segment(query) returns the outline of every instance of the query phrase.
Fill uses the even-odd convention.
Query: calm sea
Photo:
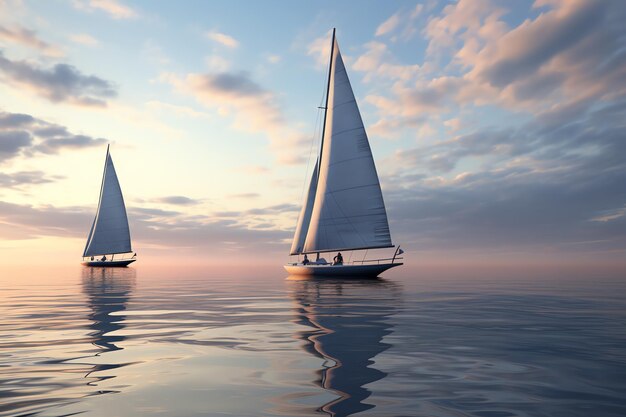
[[[572,278],[564,277],[451,276],[433,277],[426,274],[377,280],[289,280],[280,270],[224,276],[199,269],[146,270],[139,266],[125,269],[91,269],[79,267],[63,271],[40,269],[24,273],[1,273],[0,286],[0,415],[7,416],[350,416],[470,416],[493,417],[522,416],[626,416],[626,281],[598,276]]]

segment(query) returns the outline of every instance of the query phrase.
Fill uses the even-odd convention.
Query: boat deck
[[[95,267],[125,267],[132,263],[136,261],[136,259],[125,259],[127,260],[100,261],[98,260],[82,262],[82,265],[86,266]]]
[[[345,277],[356,278],[371,278],[379,276],[383,272],[391,268],[402,265],[403,263],[396,262],[392,263],[365,265],[348,264],[338,265],[327,264],[323,265],[319,264],[307,264],[307,265],[292,263],[284,266],[285,270],[291,275],[320,276]]]

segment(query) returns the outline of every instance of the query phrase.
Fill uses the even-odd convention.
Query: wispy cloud
[[[261,227],[254,228],[231,219],[220,218],[216,215],[188,215],[181,211],[136,207],[129,206],[128,214],[134,245],[142,254],[149,248],[161,248],[168,251],[183,250],[190,254],[211,253],[221,257],[234,250],[239,251],[244,250],[264,256],[272,252],[278,254],[284,252],[285,242],[292,232],[270,227],[266,224],[258,222]],[[6,240],[19,240],[46,237],[85,238],[93,218],[95,207],[76,206],[72,207],[38,206],[27,204],[18,204],[0,201],[0,238]],[[279,213],[279,207],[268,210],[273,215]],[[263,247],[263,251],[259,253],[259,247]]]
[[[0,186],[6,189],[21,189],[25,186],[42,184],[54,182],[62,177],[50,177],[42,171],[17,171],[19,172],[7,173],[0,173]]]
[[[141,51],[141,55],[154,64],[161,66],[170,64],[171,60],[164,51],[162,47],[158,43],[151,39],[147,39],[144,43],[143,47]]]
[[[387,36],[393,41],[397,41],[399,39],[409,40],[417,31],[415,23],[417,19],[421,16],[424,9],[424,4],[417,4],[411,11],[403,10],[399,11],[391,16],[377,27],[374,35],[378,37]]]
[[[297,150],[306,140],[287,123],[275,95],[262,87],[245,72],[222,72],[205,74],[189,74],[183,77],[172,74],[161,74],[161,80],[170,84],[179,92],[193,96],[201,103],[209,108],[214,109],[221,117],[231,117],[235,128],[239,130],[264,134],[269,138],[271,148],[275,153],[279,162],[289,164],[302,162],[302,158]]]
[[[59,47],[52,45],[38,37],[35,31],[16,25],[13,27],[6,27],[0,26],[0,41],[17,43],[37,50],[50,57],[61,57],[65,54]]]
[[[402,64],[396,61],[387,47],[382,42],[372,42],[366,45],[367,51],[355,61],[354,69],[365,72],[365,81],[375,80],[380,84],[388,79],[393,82],[386,94],[369,94],[368,101],[376,106],[380,117],[375,126],[387,127],[386,135],[393,135],[393,130],[403,127],[412,127],[424,117],[444,117],[463,106],[481,106],[494,105],[506,110],[521,111],[536,115],[571,106],[590,105],[597,100],[610,100],[626,93],[626,85],[618,81],[626,77],[624,42],[626,30],[621,23],[626,17],[626,8],[612,2],[552,2],[544,6],[548,9],[534,19],[528,19],[512,29],[502,18],[507,14],[502,4],[489,1],[461,1],[444,7],[442,14],[431,16],[424,32],[428,40],[426,61],[418,67],[414,64]]]
[[[129,19],[138,17],[137,11],[115,0],[73,0],[74,6],[78,9],[91,12],[96,11],[103,11],[111,17],[115,19]]]
[[[330,32],[317,38],[310,42],[307,46],[307,55],[313,57],[319,68],[325,68],[328,64],[331,47],[330,37]]]
[[[76,34],[72,34],[67,37],[73,42],[82,45],[92,47],[98,46],[100,42],[97,39],[90,35],[85,33],[80,33]]]
[[[220,32],[214,31],[210,31],[206,33],[207,38],[213,41],[229,48],[236,48],[239,46],[239,42],[231,36]]]
[[[611,210],[604,211],[600,214],[592,218],[591,220],[597,222],[609,222],[625,218],[626,216],[626,206],[620,208]]]
[[[74,150],[103,145],[107,140],[100,138],[94,138],[89,136],[70,133],[66,127],[39,119],[27,114],[23,114],[4,112],[0,110],[0,163],[21,156],[27,156],[35,154],[56,154],[66,150]]]
[[[397,63],[385,44],[381,42],[373,41],[365,44],[366,52],[358,57],[352,66],[354,70],[367,73],[364,78],[365,83],[375,78],[385,77],[394,81],[400,80],[407,81],[415,78],[421,66],[417,64],[405,65]]]
[[[381,36],[386,34],[392,31],[398,27],[400,20],[399,14],[394,14],[385,21],[379,25],[375,33],[375,36]]]
[[[18,87],[24,87],[53,102],[67,102],[78,105],[89,106],[105,106],[107,99],[115,97],[117,92],[114,86],[108,81],[93,75],[85,75],[72,65],[64,64],[57,64],[49,68],[43,68],[33,63],[26,61],[14,61],[7,58],[0,51],[0,74],[5,81]]]
[[[225,72],[230,70],[232,65],[231,61],[221,56],[213,54],[209,56],[205,59],[206,64],[209,71],[218,73]]]
[[[201,201],[184,196],[167,196],[165,197],[161,197],[153,200],[158,203],[162,203],[172,205],[186,206],[199,204]]]
[[[194,118],[202,118],[206,119],[211,117],[209,114],[195,110],[192,108],[185,106],[175,105],[168,103],[163,102],[156,100],[151,100],[146,103],[146,105],[149,109],[161,112],[173,113],[182,116]]]

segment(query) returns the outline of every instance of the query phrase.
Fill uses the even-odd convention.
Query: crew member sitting
[[[334,263],[332,264],[335,265],[342,265],[343,263],[343,258],[340,252],[333,258]]]
[[[310,263],[310,262],[306,254],[304,254],[304,258],[302,262],[303,265],[306,265]]]

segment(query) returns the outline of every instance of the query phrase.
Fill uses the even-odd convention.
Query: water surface
[[[374,280],[297,280],[275,271],[224,276],[197,269],[147,270],[139,266],[123,269],[74,268],[61,271],[39,270],[3,273],[0,279],[0,415],[15,416],[306,416],[471,416],[494,417],[519,416],[626,416],[626,280],[602,278],[575,278],[445,277],[420,276]]]

